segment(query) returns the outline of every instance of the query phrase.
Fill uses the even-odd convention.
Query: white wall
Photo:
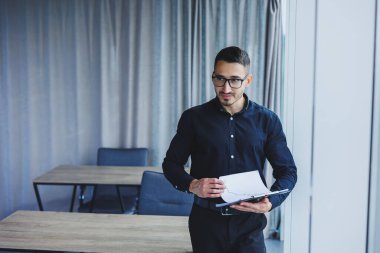
[[[286,38],[286,57],[287,61],[285,64],[286,81],[285,104],[286,117],[285,126],[287,132],[287,136],[298,170],[298,179],[296,187],[290,197],[290,201],[285,202],[285,228],[284,253],[304,253],[308,252],[309,242],[309,237],[311,182],[312,129],[314,61],[314,37],[315,5],[309,2],[303,1],[288,1],[287,11],[288,19],[288,26]]]
[[[372,114],[373,63],[375,18],[375,0],[341,0],[297,1],[289,1],[289,21],[295,16],[294,29],[290,29],[288,53],[295,47],[295,55],[287,54],[291,65],[287,68],[289,94],[293,91],[293,96],[287,97],[288,111],[293,107],[294,115],[288,114],[294,132],[292,136],[293,150],[299,173],[299,181],[292,195],[290,239],[285,244],[285,252],[298,253],[327,253],[332,252],[359,253],[366,252],[368,200]]]
[[[368,253],[376,253],[380,252],[380,181],[380,15],[380,3],[378,0],[377,5],[377,16],[376,49],[375,75],[374,90],[373,116],[372,157],[371,175],[370,208],[368,242]]]
[[[373,69],[374,35],[374,13],[375,1],[361,1],[357,0],[345,1],[331,1],[325,0],[318,2],[316,60],[315,101],[313,179],[312,185],[313,189],[311,236],[311,252],[350,252],[354,253],[365,252],[366,246],[367,218],[370,157],[370,147]]]

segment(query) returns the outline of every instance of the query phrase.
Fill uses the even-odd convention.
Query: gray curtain
[[[278,17],[270,11],[279,1],[177,0],[131,0],[127,1],[115,0],[90,1],[82,0],[0,0],[0,215],[0,219],[18,209],[36,209],[37,205],[32,188],[32,179],[60,164],[95,164],[97,147],[148,147],[150,151],[150,165],[160,165],[170,141],[175,132],[178,119],[183,110],[206,101],[215,96],[210,78],[216,53],[223,47],[236,45],[246,49],[252,58],[251,72],[254,76],[254,84],[247,91],[250,98],[273,109],[278,110],[281,96],[281,40]],[[68,187],[41,188],[41,194],[44,202],[69,196]]]
[[[266,33],[265,68],[263,91],[263,100],[262,104],[273,111],[282,116],[283,92],[283,78],[284,74],[283,61],[283,44],[284,36],[282,20],[282,8],[280,0],[271,0],[273,1],[268,1]],[[268,216],[268,225],[266,228],[266,235],[269,236],[280,239],[282,230],[281,217],[282,213],[280,208],[275,208]],[[275,181],[272,175],[273,170],[269,163],[265,163],[265,174],[268,185],[270,185]]]

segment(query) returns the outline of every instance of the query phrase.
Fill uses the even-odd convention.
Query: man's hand
[[[272,205],[268,198],[266,197],[261,200],[261,201],[256,203],[246,202],[240,202],[239,204],[231,205],[232,208],[242,211],[248,212],[261,213],[265,213],[269,211],[272,207]]]
[[[189,191],[200,197],[205,198],[215,198],[220,197],[225,188],[224,183],[223,181],[216,178],[204,178],[200,179],[194,179],[190,184]]]

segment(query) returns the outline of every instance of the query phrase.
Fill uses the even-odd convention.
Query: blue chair
[[[193,202],[193,194],[189,193],[182,192],[175,189],[166,178],[163,173],[154,172],[150,171],[145,171],[143,175],[140,192],[137,213],[143,215],[165,215],[184,216],[188,216],[191,210]]]
[[[97,165],[102,166],[147,166],[148,162],[148,148],[102,148],[104,147],[98,149],[97,156]],[[123,203],[121,191],[119,186],[113,186],[96,185],[93,187],[89,211],[92,212],[94,207],[101,212],[114,213],[116,212],[114,206],[117,202],[115,198],[116,194],[118,198],[122,214],[125,210]],[[83,196],[84,189],[81,189],[81,196]],[[133,187],[122,187],[131,190]]]
[[[147,166],[148,160],[148,148],[99,148],[97,155],[97,165],[102,166]]]

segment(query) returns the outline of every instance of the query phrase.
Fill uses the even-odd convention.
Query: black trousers
[[[194,203],[189,219],[189,228],[193,250],[193,253],[266,253],[266,249],[264,241],[263,230],[268,222],[264,214],[247,214],[227,216],[223,216],[213,211],[198,206]]]

